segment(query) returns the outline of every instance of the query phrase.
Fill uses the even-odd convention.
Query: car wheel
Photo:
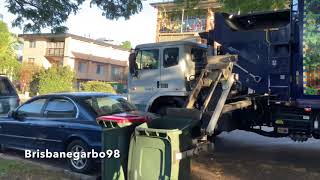
[[[0,144],[0,152],[4,152],[5,150],[5,149],[4,145]]]
[[[70,158],[72,159],[68,159],[68,163],[72,171],[78,172],[81,173],[86,173],[91,171],[92,169],[93,164],[93,160],[89,158],[80,158],[78,159],[74,158]],[[70,143],[67,148],[67,152],[78,153],[84,152],[88,152],[90,151],[87,144],[80,140],[75,140]]]

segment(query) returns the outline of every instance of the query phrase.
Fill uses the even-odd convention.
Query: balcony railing
[[[170,21],[162,22],[160,25],[160,33],[177,33],[196,32],[200,32],[205,31],[206,27],[206,19],[204,18],[196,18],[192,19],[186,19],[183,21]]]
[[[46,55],[47,56],[60,56],[58,57],[64,56],[64,48],[47,48]]]

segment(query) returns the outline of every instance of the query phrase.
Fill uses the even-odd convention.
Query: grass
[[[51,171],[47,169],[45,169],[39,166],[14,160],[5,160],[0,158],[0,179],[12,179],[17,180],[15,179],[24,180],[40,180],[38,179],[45,180],[53,180],[62,179],[66,180],[71,178],[67,177],[64,173],[55,171]]]

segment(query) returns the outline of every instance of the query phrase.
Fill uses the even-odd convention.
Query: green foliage
[[[51,31],[54,33],[66,32],[69,29],[63,25],[67,20],[70,14],[75,14],[79,11],[80,7],[86,0],[74,0],[70,1],[62,0],[64,1],[58,0],[6,0],[6,6],[11,13],[17,15],[17,17],[13,23],[13,26],[24,27],[24,32],[40,32],[44,28],[51,27]],[[96,6],[102,11],[102,15],[109,19],[117,19],[121,17],[127,19],[131,16],[141,11],[142,7],[142,3],[141,0],[123,0],[119,1],[113,0],[90,0],[90,6]]]
[[[319,93],[318,89],[311,87],[306,87],[305,90],[305,94],[310,95],[318,95]]]
[[[39,94],[44,94],[56,92],[69,92],[74,90],[73,88],[75,75],[73,71],[68,67],[58,67],[54,66],[46,70],[42,70],[39,74],[37,78],[39,78]]]
[[[17,79],[20,66],[20,64],[18,61],[17,56],[14,49],[18,43],[17,38],[9,32],[7,25],[4,22],[0,21],[0,74],[5,74],[14,79]]]
[[[19,79],[21,86],[21,90],[23,93],[31,88],[30,84],[38,73],[41,71],[41,67],[38,66],[38,65],[31,63],[23,62],[25,63],[22,63],[19,74]]]
[[[129,41],[124,41],[123,43],[122,41],[121,47],[129,50],[132,48],[131,42]]]
[[[311,75],[313,74],[318,74],[319,69],[320,65],[320,54],[319,50],[320,46],[320,14],[319,10],[320,6],[318,0],[308,0],[310,1],[306,1],[305,6],[304,26],[303,43],[303,58],[304,66],[306,66],[307,75],[309,80]],[[318,86],[319,78],[318,76],[314,76],[315,79],[314,79],[309,82],[307,82],[309,87],[305,88],[305,94],[310,95],[316,95],[320,94],[316,87]]]
[[[261,11],[276,10],[283,9],[287,8],[290,3],[290,0],[219,0],[220,4],[221,2],[223,7],[222,10],[222,11],[232,13],[236,13],[240,11],[242,13],[254,12]]]
[[[83,91],[94,92],[101,92],[114,93],[115,95],[116,91],[113,88],[110,83],[97,81],[87,81],[89,82],[82,83],[82,87]]]
[[[312,0],[305,4],[306,13],[305,11],[304,23],[305,22],[306,22],[304,27],[304,40],[303,38],[304,44],[304,64],[311,70],[316,69],[320,64],[320,55],[319,51],[320,45],[320,30],[319,32],[320,25],[319,27],[320,21],[320,12],[317,11],[315,7],[319,8],[319,4],[318,0]]]

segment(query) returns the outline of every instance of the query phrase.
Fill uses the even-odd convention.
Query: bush
[[[318,95],[319,94],[318,89],[311,87],[306,87],[305,92],[306,95]]]
[[[29,90],[31,93],[35,87],[33,83],[34,79],[36,79],[38,75],[42,68],[37,65],[31,63],[23,62],[21,66],[19,75],[20,79],[20,84],[22,93]]]
[[[38,79],[39,77],[39,92],[40,94],[44,94],[56,92],[67,92],[74,91],[74,87],[73,89],[75,75],[73,71],[68,67],[58,67],[54,66],[46,70],[42,70],[39,74]]]
[[[83,91],[100,92],[104,92],[111,93],[115,94],[116,92],[113,88],[110,83],[97,81],[87,81],[89,82],[82,83],[82,89]]]

